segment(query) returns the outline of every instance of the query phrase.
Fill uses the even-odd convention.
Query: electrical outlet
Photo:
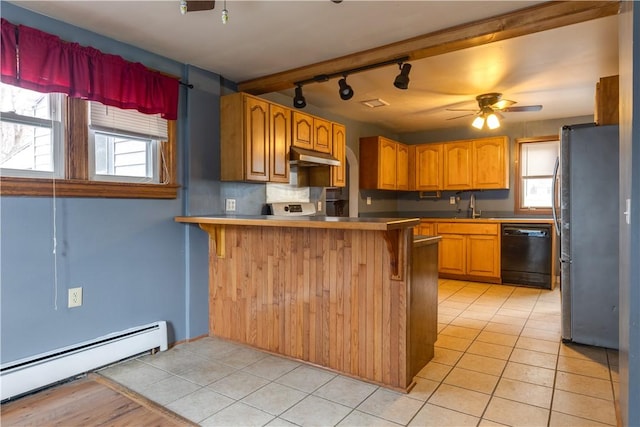
[[[235,212],[236,210],[236,199],[225,199],[226,204],[225,206],[225,210],[229,212]]]
[[[322,201],[317,201],[317,210],[318,212],[322,211]]]
[[[371,197],[367,197],[366,199],[366,203],[367,205],[371,205],[372,204],[372,200]]]
[[[455,205],[456,203],[456,198],[455,196],[451,196],[449,200],[450,205]]]
[[[68,291],[68,308],[78,307],[82,305],[82,287],[77,287],[75,288],[69,288]]]

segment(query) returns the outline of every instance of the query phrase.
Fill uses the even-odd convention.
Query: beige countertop
[[[220,225],[230,225],[276,227],[315,228],[350,229],[355,230],[373,230],[384,231],[417,226],[420,222],[420,218],[359,218],[316,216],[285,217],[266,215],[245,216],[241,215],[213,215],[211,216],[178,216],[174,218],[176,222],[185,223]]]

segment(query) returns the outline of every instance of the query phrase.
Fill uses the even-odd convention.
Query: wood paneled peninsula
[[[414,384],[414,376],[433,356],[433,345],[437,337],[437,287],[438,237],[414,236],[413,227],[419,224],[419,219],[245,216],[195,216],[175,218],[177,222],[197,224],[209,234],[210,334],[324,367],[397,390],[408,391]]]

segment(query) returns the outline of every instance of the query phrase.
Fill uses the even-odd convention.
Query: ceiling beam
[[[406,56],[411,60],[416,60],[547,30],[618,14],[620,1],[553,1],[501,15],[437,31],[379,47],[297,68],[238,83],[238,90],[256,95],[281,91],[294,87],[294,82],[309,80],[318,75],[339,73],[345,70],[362,67]]]

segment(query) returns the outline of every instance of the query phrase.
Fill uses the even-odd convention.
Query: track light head
[[[304,108],[306,105],[306,101],[303,95],[302,91],[302,87],[303,86],[299,85],[295,88],[295,96],[293,100],[293,104],[295,108]]]
[[[347,76],[346,75],[341,79],[339,81],[339,90],[340,98],[343,100],[348,100],[352,98],[354,94],[354,92],[351,86],[347,84],[346,80]]]
[[[411,69],[411,64],[407,63],[398,63],[401,71],[396,77],[394,81],[394,87],[405,90],[408,88],[409,81],[410,81],[409,77],[409,73]]]

